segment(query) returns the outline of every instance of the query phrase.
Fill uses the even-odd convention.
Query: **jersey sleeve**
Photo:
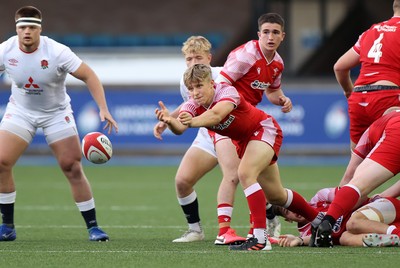
[[[310,205],[316,204],[320,202],[326,202],[331,203],[333,200],[335,196],[336,190],[336,188],[324,188],[320,190],[315,194],[315,195],[310,201]]]
[[[273,83],[274,84],[272,84],[268,87],[271,89],[279,89],[281,87],[282,71],[275,79]]]
[[[227,101],[231,102],[236,108],[239,105],[240,101],[240,96],[238,92],[235,87],[227,85],[222,83],[223,84],[216,84],[216,94],[215,101],[219,102],[222,101]]]
[[[221,75],[232,84],[238,80],[246,74],[251,68],[256,61],[255,54],[248,52],[253,50],[250,47],[255,45],[251,41],[234,50],[229,54],[227,60],[224,65],[223,69],[221,70],[220,75]]]
[[[366,32],[362,33],[359,37],[357,41],[352,48],[353,48],[354,51],[359,55],[360,55],[361,47],[361,40],[365,33]]]
[[[73,52],[72,53],[71,49],[65,46],[65,47],[61,53],[60,56],[60,65],[62,70],[68,73],[72,73],[76,71],[80,66],[82,64],[82,60]]]
[[[179,114],[184,112],[188,112],[190,114],[194,117],[197,115],[196,108],[197,106],[192,99],[190,99],[184,103],[181,108],[179,112]]]

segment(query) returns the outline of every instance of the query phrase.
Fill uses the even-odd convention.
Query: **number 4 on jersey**
[[[382,50],[382,45],[381,40],[383,39],[384,33],[381,33],[379,37],[374,41],[374,43],[370,49],[368,53],[368,58],[374,58],[374,63],[379,63],[381,56],[382,58],[382,53],[381,48]]]

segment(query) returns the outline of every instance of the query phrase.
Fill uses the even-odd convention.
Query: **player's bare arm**
[[[98,106],[100,118],[102,122],[107,121],[103,129],[108,129],[108,134],[111,134],[113,127],[118,134],[118,125],[109,112],[105,96],[104,89],[99,79],[93,70],[86,64],[82,63],[78,69],[73,73],[71,73],[74,77],[84,82],[87,86],[93,98]]]
[[[283,235],[279,236],[279,243],[278,241],[279,246],[284,247],[294,247],[299,246],[308,245],[309,240],[309,236],[308,236],[301,238],[300,237],[289,234],[285,234],[287,235]]]
[[[345,54],[341,56],[335,64],[334,66],[334,70],[335,76],[338,82],[342,88],[347,99],[350,96],[353,90],[354,86],[350,76],[350,71],[351,69],[359,64],[359,56],[351,47]]]
[[[210,127],[215,125],[222,121],[234,108],[234,104],[229,101],[222,101],[218,103],[213,107],[214,108],[208,110],[202,114],[198,116],[195,117],[191,120],[190,127]]]
[[[160,140],[162,140],[162,134],[168,126],[163,122],[159,121],[154,127],[153,129],[153,133],[154,137]],[[177,118],[179,114],[179,111],[182,105],[181,103],[171,114],[171,116]]]
[[[269,89],[268,88],[265,92],[266,95],[269,101],[274,104],[282,107],[281,110],[283,113],[287,113],[291,111],[292,109],[292,103],[290,98],[284,95],[282,89],[277,89],[279,90],[273,89],[275,90]]]

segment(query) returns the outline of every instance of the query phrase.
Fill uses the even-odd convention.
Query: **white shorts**
[[[358,209],[359,210],[356,211],[361,213],[370,220],[372,220],[388,224],[390,224],[394,222],[396,218],[396,208],[394,204],[389,200],[385,198],[381,198]]]
[[[28,143],[30,143],[35,135],[38,128],[42,128],[48,145],[57,141],[71,136],[78,135],[75,120],[70,107],[66,109],[50,113],[41,113],[35,112],[35,114],[19,107],[9,102],[0,125],[0,129],[8,131],[18,136],[23,139]]]
[[[191,146],[193,146],[201,149],[208,153],[216,158],[217,158],[217,153],[216,155],[215,147],[213,141],[210,136],[207,129],[203,127],[202,127],[198,129],[197,136],[196,136]]]

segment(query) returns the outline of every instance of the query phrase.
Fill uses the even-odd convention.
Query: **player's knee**
[[[0,159],[0,172],[7,172],[11,170],[14,164],[10,161],[8,161],[4,159]]]
[[[63,172],[68,173],[74,173],[81,172],[82,168],[80,161],[80,159],[66,157],[59,160],[59,165]]]
[[[177,176],[175,179],[175,185],[178,192],[181,192],[186,190],[194,186],[195,183],[191,180],[190,180],[186,177]]]
[[[350,218],[347,222],[346,225],[346,230],[352,233],[358,233],[359,231],[360,221],[363,220],[364,216],[361,214],[357,212],[355,212]]]

